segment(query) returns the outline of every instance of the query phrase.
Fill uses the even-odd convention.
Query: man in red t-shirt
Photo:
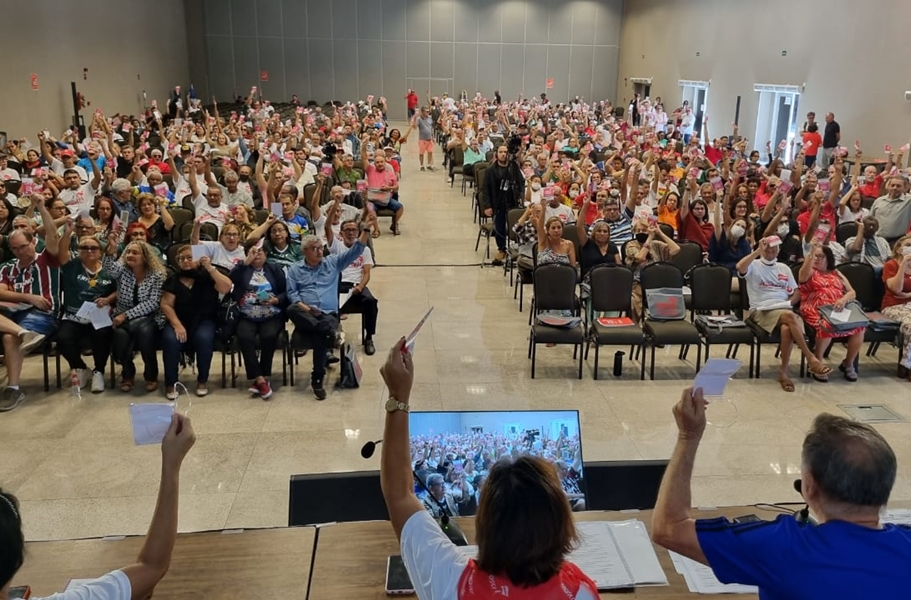
[[[407,101],[407,112],[409,121],[414,115],[419,102],[418,96],[413,89],[408,89],[408,92],[405,97]]]

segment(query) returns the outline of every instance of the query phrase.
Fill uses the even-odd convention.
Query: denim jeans
[[[205,384],[208,380],[213,354],[213,344],[216,328],[215,322],[211,320],[205,320],[198,323],[193,329],[187,330],[187,342],[180,342],[177,338],[175,332],[170,323],[165,324],[162,335],[162,353],[166,386],[173,386],[178,380],[179,360],[181,348],[187,354],[195,355],[195,361],[197,372],[197,382]]]

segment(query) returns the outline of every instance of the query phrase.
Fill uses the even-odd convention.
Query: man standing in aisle
[[[408,89],[408,92],[405,97],[407,102],[407,114],[409,121],[414,117],[419,101],[418,95],[416,93],[413,89]]]
[[[494,233],[498,250],[492,264],[499,265],[506,259],[507,230],[507,213],[509,209],[518,206],[518,199],[524,197],[524,180],[515,163],[510,164],[507,145],[499,145],[496,150],[496,159],[487,170],[484,179],[484,189],[479,190],[479,200],[484,216],[494,218]]]
[[[821,153],[818,157],[818,165],[820,170],[825,171],[832,162],[835,149],[838,147],[841,135],[839,125],[834,119],[834,114],[830,112],[825,114],[825,126]]]
[[[425,106],[421,108],[420,115],[415,117],[415,121],[419,135],[418,147],[419,151],[420,170],[425,172],[424,158],[425,152],[427,156],[427,163],[426,170],[432,171],[436,170],[433,164],[433,119],[430,113],[429,107]]]

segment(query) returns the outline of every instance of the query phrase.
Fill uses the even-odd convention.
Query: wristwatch
[[[385,405],[385,410],[389,413],[393,413],[397,411],[402,411],[410,414],[410,406],[406,403],[401,402],[394,398],[390,396]]]

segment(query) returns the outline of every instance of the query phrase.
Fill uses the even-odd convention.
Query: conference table
[[[314,527],[301,527],[178,534],[170,571],[155,589],[154,598],[257,599],[281,600],[305,597],[315,534]],[[389,522],[373,521],[336,524],[321,526],[316,546],[315,564],[310,593],[310,600],[366,600],[387,598],[384,592],[387,555],[400,553],[393,531]],[[34,596],[44,596],[63,590],[70,578],[92,578],[134,562],[143,541],[143,536],[27,543],[26,564],[13,579],[13,585],[30,585]],[[639,587],[623,596],[629,598],[683,599],[696,597],[689,592],[682,576],[676,573],[667,550],[655,546],[659,561],[666,573],[670,586]],[[752,514],[771,521],[780,513],[751,506],[716,508],[694,510],[695,518],[732,517]],[[611,512],[591,511],[574,514],[577,520],[641,520],[650,528],[652,511],[631,511]],[[462,518],[459,523],[470,542],[474,542],[474,519]],[[603,592],[601,598],[617,597],[615,593]],[[756,595],[746,594],[737,598],[753,599]]]

